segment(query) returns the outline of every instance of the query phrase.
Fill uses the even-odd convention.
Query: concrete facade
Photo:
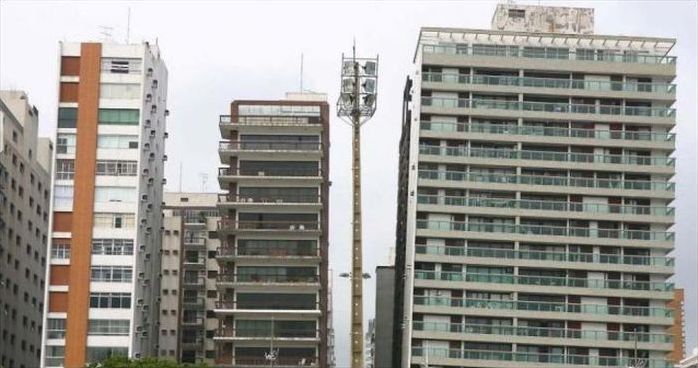
[[[376,269],[376,294],[375,327],[375,343],[374,368],[389,368],[394,367],[392,357],[394,349],[393,342],[394,344],[393,335],[395,330],[394,319],[395,293],[395,266],[378,266]]]
[[[47,278],[42,366],[82,367],[87,363],[115,355],[134,357],[158,356],[162,212],[166,130],[168,73],[157,46],[146,42],[141,44],[94,43],[60,43],[59,51],[57,132],[54,158],[55,174],[52,187],[51,234],[49,238],[50,257]]]
[[[291,367],[314,366],[327,367],[333,364],[328,349],[332,339],[328,326],[328,275],[329,108],[324,94],[288,94],[286,99],[277,101],[237,100],[232,102],[230,115],[221,116],[220,127],[224,141],[220,142],[219,151],[222,164],[218,177],[221,188],[227,194],[221,194],[218,205],[221,216],[219,231],[221,246],[218,258],[220,269],[218,284],[220,296],[215,312],[221,324],[214,338],[217,344],[216,364],[220,366],[253,367],[269,365]]]
[[[218,297],[216,282],[219,267],[216,258],[220,243],[217,238],[217,226],[219,219],[217,207],[218,194],[214,193],[164,193],[164,224],[162,270],[159,357],[183,363],[203,363],[214,365],[215,349],[213,337],[219,324],[213,312]]]
[[[21,91],[0,91],[0,366],[4,368],[28,368],[39,366],[41,347],[41,331],[44,325],[42,318],[44,302],[44,293],[50,198],[52,142],[47,138],[38,137],[39,111],[29,103],[27,95]]]
[[[396,266],[396,291],[395,325],[400,327],[392,366],[489,367],[628,366],[641,361],[645,367],[671,368],[668,356],[675,348],[669,328],[674,324],[673,310],[666,304],[674,298],[673,284],[667,282],[674,271],[674,260],[669,255],[674,245],[673,226],[674,164],[675,87],[676,59],[667,55],[676,40],[660,38],[596,35],[586,26],[556,24],[555,34],[539,28],[524,31],[506,22],[495,30],[422,28],[414,59],[416,73],[406,81],[400,156]],[[555,18],[561,11],[529,6],[523,10]],[[515,5],[500,5],[499,10],[521,17]]]

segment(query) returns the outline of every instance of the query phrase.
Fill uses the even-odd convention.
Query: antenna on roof
[[[208,174],[206,173],[201,172],[200,174],[199,172],[199,176],[201,180],[201,192],[205,192],[206,184],[208,180]]]
[[[304,55],[305,54],[301,53],[300,66],[300,93],[303,93],[304,89],[303,88],[303,75],[304,59]]]
[[[100,31],[101,36],[102,34],[102,41],[111,41],[112,37],[113,27],[109,26],[99,25]]]
[[[129,44],[130,36],[130,22],[131,14],[130,7],[128,7],[127,23],[126,36],[126,44]]]

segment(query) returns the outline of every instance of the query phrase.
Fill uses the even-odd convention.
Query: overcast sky
[[[428,1],[393,2],[255,2],[191,1],[96,2],[2,1],[0,5],[0,88],[24,89],[41,113],[41,133],[53,137],[56,122],[58,41],[101,40],[99,25],[113,27],[113,40],[125,41],[128,7],[131,11],[130,42],[157,41],[169,70],[168,132],[167,190],[178,191],[179,163],[183,163],[183,191],[219,191],[215,172],[220,163],[216,152],[219,139],[218,114],[229,114],[229,102],[234,99],[280,99],[286,92],[299,90],[300,54],[304,54],[304,88],[328,93],[331,106],[337,98],[341,52],[349,52],[355,37],[360,55],[370,56],[380,53],[378,112],[363,130],[363,180],[365,269],[373,274],[376,265],[388,263],[388,250],[395,240],[396,184],[402,93],[406,76],[413,71],[412,58],[420,26],[442,26],[489,29],[495,1],[441,2]],[[696,148],[697,138],[697,13],[695,1],[539,1],[520,1],[529,4],[595,7],[596,34],[659,36],[679,39],[671,54],[678,56],[677,149],[676,252],[677,264],[674,282],[687,289],[686,316],[687,350],[696,345],[698,305],[696,293],[698,256]],[[350,129],[335,117],[333,106],[331,128],[330,266],[335,274],[350,270]],[[349,333],[349,290],[347,281],[333,277],[337,366],[348,367]],[[374,315],[374,281],[366,282],[365,318]],[[202,174],[209,176],[202,186]]]

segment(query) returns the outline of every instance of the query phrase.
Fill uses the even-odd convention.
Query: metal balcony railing
[[[296,220],[284,221],[239,221],[232,219],[226,219],[224,218],[218,221],[218,229],[223,230],[248,230],[252,231],[257,230],[295,231],[316,231],[320,230],[320,221],[300,221]]]
[[[645,190],[674,192],[675,188],[675,184],[668,181],[632,180],[595,178],[543,175],[524,175],[492,173],[473,173],[454,171],[428,170],[419,170],[418,174],[420,179],[457,181],[509,184],[536,185],[574,187],[632,190]]]
[[[315,275],[286,275],[272,274],[268,275],[260,274],[220,274],[217,279],[219,283],[314,283],[319,283],[319,276]]]
[[[250,247],[238,247],[238,248],[226,246],[217,248],[217,256],[249,256],[272,257],[288,257],[292,256],[309,257],[315,257],[319,256],[317,248],[299,248],[293,249],[276,246],[261,246]]]
[[[517,250],[478,248],[451,247],[428,245],[416,245],[416,253],[420,254],[477,257],[486,258],[511,259],[564,262],[589,263],[608,264],[621,264],[637,266],[652,266],[669,267],[674,266],[675,262],[674,257],[644,256],[603,254],[563,252],[553,252],[522,250]]]
[[[230,151],[234,150],[239,151],[291,151],[314,152],[320,151],[322,146],[319,142],[304,142],[290,141],[286,142],[276,141],[221,141],[219,144],[219,150],[224,151]]]
[[[459,298],[424,296],[414,296],[414,303],[418,305],[441,307],[472,308],[481,309],[494,309],[517,310],[540,312],[575,313],[601,315],[617,315],[633,317],[646,317],[673,318],[674,314],[673,310],[668,308],[623,305],[589,304],[581,304],[558,302],[526,301],[524,300],[503,300]]]
[[[262,329],[260,328],[219,328],[216,332],[216,337],[241,337],[264,338],[272,338],[271,328]],[[297,329],[281,328],[277,326],[274,329],[274,338],[284,339],[285,338],[317,338],[319,330],[314,329],[310,330],[306,329]]]
[[[676,110],[672,108],[633,106],[599,105],[566,103],[553,103],[543,102],[495,100],[438,97],[437,97],[421,97],[421,106],[430,106],[442,108],[459,108],[490,109],[539,112],[565,113],[586,114],[595,114],[621,116],[638,116],[667,118],[671,117],[675,117]]]
[[[281,301],[273,298],[268,298],[268,299],[255,304],[251,303],[241,303],[233,301],[216,301],[216,309],[232,309],[261,310],[298,310],[319,311],[319,303],[315,302],[293,301],[285,300]]]
[[[261,169],[253,168],[249,168],[245,169],[241,168],[219,168],[218,175],[221,176],[240,176],[263,177],[321,177],[321,169],[308,169],[298,168],[294,169],[284,168],[265,168]]]
[[[658,93],[675,93],[677,85],[665,83],[623,82],[549,78],[484,75],[472,75],[452,73],[424,72],[422,75],[422,81],[427,82],[466,84],[495,85],[546,88],[597,91],[616,91],[635,92]]]
[[[415,279],[432,280],[488,283],[527,285],[600,289],[616,289],[631,290],[654,291],[672,291],[674,288],[674,283],[640,281],[580,278],[566,277],[535,276],[504,274],[482,274],[459,272],[415,270]]]
[[[667,142],[675,142],[675,133],[670,133],[643,131],[621,130],[603,130],[571,128],[517,125],[509,124],[493,124],[454,122],[430,121],[420,121],[420,129],[426,131],[453,132],[514,135],[554,137],[562,137],[588,139],[611,140],[646,141]]]
[[[218,194],[218,203],[252,203],[275,204],[294,204],[317,203],[321,203],[322,197],[317,195],[286,195],[282,194],[264,195],[246,195],[224,194]]]

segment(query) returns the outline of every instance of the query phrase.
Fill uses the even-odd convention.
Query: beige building
[[[44,302],[44,293],[50,200],[52,143],[49,139],[38,137],[39,123],[39,111],[29,103],[27,95],[20,91],[0,91],[0,368],[32,368],[39,365],[41,348],[42,315]]]
[[[218,321],[213,313],[218,295],[216,285],[218,266],[216,259],[219,243],[217,236],[218,213],[217,206],[218,195],[214,193],[164,193],[164,222],[162,268],[159,352],[160,357],[171,359],[181,363],[198,363],[202,362],[213,365],[215,354],[213,336],[218,326]]]
[[[676,40],[665,38],[598,35],[593,33],[593,9],[583,9],[506,5],[498,6],[491,29],[422,28],[414,57],[415,69],[405,88],[403,132],[400,145],[399,206],[396,271],[405,277],[397,277],[395,326],[403,326],[396,341],[394,360],[400,367],[491,367],[630,366],[640,362],[650,368],[671,368],[667,355],[675,349],[670,329],[674,323],[673,309],[666,304],[674,298],[673,284],[667,281],[674,274],[673,246],[674,200],[674,149],[676,57],[668,55]]]

